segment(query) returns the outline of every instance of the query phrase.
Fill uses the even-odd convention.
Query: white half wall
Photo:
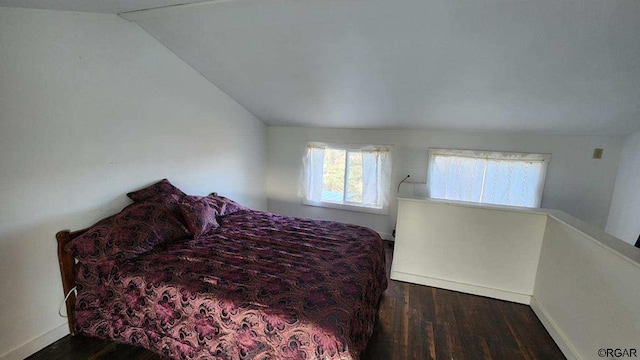
[[[538,268],[531,306],[554,339],[569,359],[597,359],[603,357],[597,352],[601,349],[638,349],[640,337],[640,261],[640,249],[634,248],[618,239],[588,225],[575,220],[563,213],[551,211],[548,218]]]
[[[166,177],[189,194],[205,194],[215,191],[258,209],[266,209],[265,174],[266,126],[136,25],[116,16],[0,7],[0,185],[0,290],[0,359],[21,359],[64,334],[66,320],[57,315],[63,296],[56,254],[55,232],[64,229],[79,229],[119,210],[129,202],[124,193]]]
[[[399,219],[391,273],[391,279],[438,287],[506,300],[529,304],[568,359],[595,359],[600,358],[599,349],[637,349],[640,330],[640,250],[596,228],[557,210],[545,210],[533,211],[525,209],[428,200],[400,199]]]
[[[619,166],[610,210],[606,228],[606,232],[634,245],[640,234],[640,131],[630,135],[625,139]]]
[[[392,179],[392,196],[398,184],[408,173],[412,182],[426,182],[428,156],[427,151],[429,147],[543,153],[552,153],[548,170],[541,207],[559,209],[603,229],[606,223],[623,141],[623,137],[609,137],[546,135],[527,135],[492,133],[471,133],[447,131],[405,130],[376,130],[287,127],[268,127],[268,201],[269,211],[292,216],[299,216],[347,222],[369,227],[383,234],[391,233],[396,221],[397,205],[393,200],[388,216],[306,206],[298,195],[298,180],[306,141],[384,144],[394,145]],[[604,148],[603,159],[592,159],[593,148]]]
[[[528,304],[533,290],[547,217],[546,213],[502,207],[469,205],[440,201],[401,199],[399,203],[399,213],[391,274],[392,279],[438,287]]]

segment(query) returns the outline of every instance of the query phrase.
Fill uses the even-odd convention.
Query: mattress
[[[76,329],[78,333],[145,347],[167,358],[181,359],[359,359],[373,331],[379,299],[387,284],[383,243],[377,233],[367,228],[340,223],[287,217],[253,210],[243,210],[218,219],[220,227],[200,239],[182,239],[157,246],[153,250],[131,259],[93,264],[78,264],[76,315]]]

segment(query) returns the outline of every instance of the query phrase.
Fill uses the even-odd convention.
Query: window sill
[[[339,203],[323,202],[310,201],[306,199],[303,199],[303,204],[310,206],[328,208],[359,212],[376,214],[383,215],[388,215],[388,208],[374,208],[352,205]]]

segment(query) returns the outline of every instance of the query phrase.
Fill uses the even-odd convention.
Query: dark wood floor
[[[529,306],[435,288],[394,281],[390,281],[389,286],[382,299],[374,332],[367,349],[362,356],[362,360],[447,359],[506,359],[510,360],[525,359],[565,359],[560,350],[550,337]],[[31,356],[27,360],[81,360],[85,359],[100,360],[160,360],[160,357],[144,349],[112,342],[79,336],[67,336]],[[387,243],[387,267],[389,272],[393,250],[392,244]]]

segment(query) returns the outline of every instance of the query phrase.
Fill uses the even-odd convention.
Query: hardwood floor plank
[[[541,358],[548,359],[563,359],[565,358],[557,346],[546,331],[542,332],[531,333],[529,329],[544,328],[530,307],[519,304],[510,304],[510,311],[506,312],[505,319],[510,332],[526,359],[537,359]]]
[[[112,344],[112,342],[98,339],[79,336],[75,337],[67,336],[57,341],[28,358],[29,359],[38,359],[61,360],[72,359],[72,355],[79,359],[90,359],[94,354],[99,352],[104,348]]]
[[[427,340],[428,353],[424,352],[428,355],[427,359],[437,359],[436,355],[435,344],[434,327],[432,322],[428,322],[426,327],[427,333],[426,342]]]
[[[523,354],[517,346],[514,347],[510,344],[500,340],[496,340],[488,339],[487,344],[490,354],[493,359],[506,359],[521,360],[525,360],[525,356]]]
[[[409,352],[409,358],[414,359],[434,359],[435,355],[431,356],[429,346],[433,341],[433,328],[432,324],[433,318],[433,302],[431,298],[431,292],[428,288],[419,286],[412,286],[407,283],[408,319],[409,320],[407,329],[408,335],[407,344]]]
[[[373,334],[361,360],[453,359],[458,360],[489,359],[495,360],[566,359],[546,331],[529,306],[441,289],[389,280],[388,288],[381,299]],[[65,337],[26,359],[34,360],[162,360],[161,356],[141,348],[78,335]],[[386,243],[387,271],[389,275],[393,251],[392,244]]]

